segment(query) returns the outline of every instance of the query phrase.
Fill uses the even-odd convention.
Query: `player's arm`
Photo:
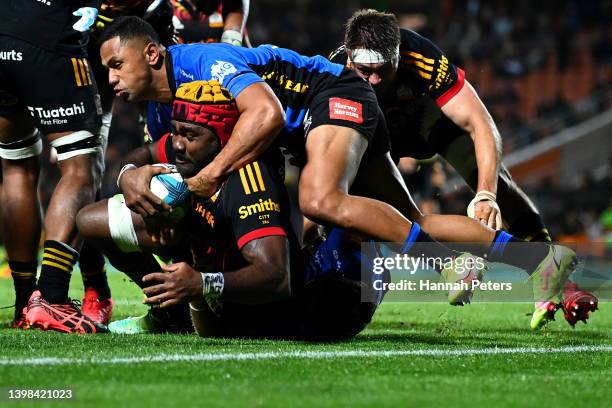
[[[232,134],[226,145],[210,164],[200,171],[196,176],[185,180],[189,187],[190,191],[199,196],[210,197],[230,174],[256,159],[270,146],[285,124],[285,118],[282,106],[270,87],[263,82],[256,82],[243,89],[236,98],[236,102],[240,115]]]
[[[468,207],[468,215],[479,220],[493,228],[502,229],[501,216],[496,202],[497,182],[501,156],[501,138],[491,116],[471,85],[465,79],[464,71],[452,64],[438,47],[427,39],[407,30],[402,30],[402,38],[408,45],[401,53],[403,66],[411,70],[422,83],[423,88],[436,102],[444,114],[458,126],[469,133],[474,143],[478,173],[477,194]]]
[[[248,17],[250,1],[248,0],[229,0],[223,2],[223,10],[225,14],[224,19],[224,31],[221,38],[221,42],[228,43],[233,45],[242,46],[243,32]]]
[[[244,304],[257,304],[273,302],[282,300],[290,296],[289,272],[289,242],[285,236],[268,236],[252,240],[242,248],[241,254],[248,263],[246,267],[234,271],[210,273],[197,271],[187,263],[183,262],[161,267],[165,273],[153,273],[144,277],[145,282],[157,282],[159,284],[145,288],[143,292],[147,297],[145,304],[159,304],[164,307],[201,299],[226,301]]]
[[[489,191],[495,194],[497,190],[497,181],[501,155],[501,138],[493,119],[469,82],[465,81],[461,90],[442,107],[442,112],[458,126],[469,133],[474,143],[478,170],[478,191]]]

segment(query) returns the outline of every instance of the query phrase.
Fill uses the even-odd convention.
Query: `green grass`
[[[120,357],[174,355],[209,355],[304,351],[360,351],[459,350],[487,348],[517,348],[522,347],[553,348],[581,345],[612,345],[612,304],[604,303],[586,326],[581,324],[573,331],[561,317],[543,332],[533,333],[528,330],[530,305],[521,303],[507,304],[473,304],[462,309],[434,303],[391,303],[382,305],[368,329],[352,341],[334,344],[312,344],[276,341],[203,340],[193,335],[85,336],[33,331],[15,331],[7,328],[13,309],[0,309],[0,392],[0,405],[23,406],[18,403],[6,403],[7,388],[73,388],[76,398],[73,402],[32,402],[30,406],[146,406],[150,407],[281,406],[364,406],[437,406],[460,407],[491,406],[590,407],[609,406],[612,395],[612,352],[550,353],[516,353],[492,355],[418,356],[305,356],[261,359],[177,362],[86,363],[53,365],[1,364],[7,359],[54,357],[101,359]],[[116,301],[115,318],[144,312],[139,291],[115,272],[110,275]],[[13,301],[11,280],[0,279],[0,307]],[[78,273],[73,282],[73,297],[80,298],[81,285]]]

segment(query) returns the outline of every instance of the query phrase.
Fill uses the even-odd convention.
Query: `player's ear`
[[[144,50],[144,54],[147,61],[149,65],[154,66],[158,66],[161,61],[161,54],[159,44],[152,42],[148,42],[145,46]]]

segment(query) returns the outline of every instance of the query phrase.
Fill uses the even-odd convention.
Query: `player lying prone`
[[[278,151],[272,149],[255,161],[234,172],[210,199],[190,195],[181,177],[192,177],[215,157],[227,141],[238,118],[238,112],[231,94],[214,81],[196,81],[179,86],[173,106],[173,131],[154,144],[142,147],[132,152],[118,179],[122,194],[86,207],[78,216],[79,229],[85,238],[102,250],[116,268],[124,272],[141,287],[147,298],[144,303],[154,306],[147,315],[110,323],[110,331],[120,333],[135,333],[168,331],[183,332],[192,330],[192,324],[201,336],[271,337],[334,340],[354,336],[366,326],[382,298],[382,293],[373,293],[364,301],[360,266],[359,245],[351,241],[342,229],[333,229],[326,240],[313,248],[310,258],[303,255],[289,221],[290,206],[283,181],[284,160]],[[152,252],[173,260],[172,265],[161,264],[153,257]],[[145,215],[159,212],[150,204],[155,202],[166,211],[154,217]],[[150,163],[169,163],[164,166]]]

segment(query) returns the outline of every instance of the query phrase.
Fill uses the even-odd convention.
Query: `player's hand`
[[[496,230],[500,230],[502,227],[502,223],[500,211],[496,201],[485,200],[475,203],[474,208],[474,218],[484,224]]]
[[[159,307],[166,307],[188,302],[193,300],[202,298],[203,288],[202,274],[183,261],[178,263],[161,267],[165,273],[152,273],[143,277],[143,282],[156,282],[159,284],[142,289],[147,298],[144,302],[146,304],[159,304]]]
[[[150,183],[153,176],[164,173],[169,173],[170,170],[162,166],[156,166],[146,165],[141,167],[124,171],[119,180],[119,187],[124,196],[125,202],[128,208],[145,218],[154,216],[158,214],[162,211],[170,211],[173,209],[160,198],[155,195],[150,189]]]
[[[468,206],[467,211],[468,216],[477,220],[493,229],[498,230],[502,229],[503,225],[500,209],[496,201],[496,196],[494,193],[483,190],[478,192]]]
[[[177,223],[163,213],[159,213],[155,215],[143,218],[147,232],[153,242],[158,243],[163,246],[169,246],[175,244],[177,241]]]
[[[87,32],[94,23],[98,15],[98,9],[91,7],[82,7],[71,13],[76,16],[81,18],[72,26],[74,30],[81,32]]]
[[[214,180],[203,175],[198,174],[195,176],[184,180],[187,184],[190,191],[194,194],[198,196],[206,198],[210,197],[218,190],[220,186],[220,182]]]

